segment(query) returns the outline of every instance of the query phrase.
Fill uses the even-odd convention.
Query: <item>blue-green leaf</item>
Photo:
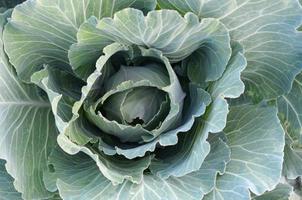
[[[232,55],[226,68],[221,78],[210,85],[210,92],[213,98],[217,98],[218,96],[222,96],[228,98],[238,98],[244,91],[245,87],[243,82],[241,79],[241,75],[242,71],[246,68],[247,62],[243,54],[243,47],[238,43],[233,42],[232,45]]]
[[[61,150],[57,149],[51,154],[49,163],[51,171],[50,171],[46,180],[54,190],[58,189],[62,198],[69,200],[79,199],[80,200],[97,198],[95,199],[122,200],[128,199],[139,200],[155,200],[168,199],[181,200],[185,199],[192,200],[200,199],[213,188],[217,173],[222,174],[230,157],[230,152],[226,144],[217,137],[213,137],[209,142],[211,143],[211,151],[200,170],[191,174],[179,178],[173,177],[165,180],[153,175],[149,173],[145,174],[142,180],[139,184],[134,184],[129,181],[123,183],[115,186],[101,174],[90,157],[82,153],[77,154],[72,156],[65,153]]]
[[[286,134],[286,143],[285,150],[284,167],[283,171],[284,175],[290,179],[294,179],[302,175],[302,106],[301,102],[302,94],[302,74],[299,74],[295,79],[291,91],[287,94],[280,97],[277,101],[278,108],[278,112],[279,117],[283,124]]]
[[[252,200],[288,200],[290,196],[290,195],[293,191],[293,189],[290,185],[286,184],[281,184],[281,183],[277,185],[277,186],[274,190],[267,192],[260,196],[253,197]]]
[[[298,142],[298,144],[302,144],[302,106],[301,102],[302,92],[302,74],[300,74],[295,78],[291,91],[287,94],[282,96],[277,100],[278,106],[279,116],[282,121],[283,121],[285,128],[290,136],[291,136],[293,140]]]
[[[282,127],[277,117],[277,112],[275,108],[242,105],[240,106],[231,107],[226,127],[223,132],[226,134],[227,143],[231,150],[231,159],[226,168],[225,172],[222,176],[218,176],[214,190],[206,196],[206,200],[210,199],[229,200],[237,199],[244,200],[250,199],[249,190],[258,196],[268,190],[272,190],[278,183],[281,177],[282,165],[283,160],[284,134]]]
[[[71,62],[75,68],[81,72],[80,68],[84,68],[94,69],[94,64],[97,58],[92,54],[100,55],[103,47],[112,41],[123,44],[129,45],[133,44],[144,47],[153,48],[159,50],[172,62],[177,62],[182,60],[198,49],[206,55],[209,62],[202,63],[219,69],[220,76],[226,66],[231,54],[229,34],[223,25],[217,19],[205,19],[200,22],[196,15],[189,13],[182,17],[176,11],[170,10],[163,10],[151,11],[145,17],[142,11],[134,9],[125,9],[115,13],[114,18],[105,18],[99,21],[93,18],[81,26],[78,35],[78,43],[71,47],[70,56]],[[84,58],[80,55],[86,55]],[[81,60],[77,59],[77,55]],[[72,62],[76,59],[78,61]]]
[[[16,191],[13,184],[14,180],[7,172],[5,168],[5,162],[4,160],[0,160],[0,196],[2,200],[22,200],[21,195],[20,193]]]
[[[120,184],[124,182],[124,180],[128,180],[133,183],[140,183],[143,178],[143,172],[147,169],[150,164],[153,157],[152,155],[148,155],[142,158],[139,158],[135,160],[130,160],[125,158],[121,156],[111,156],[106,155],[102,152],[98,151],[98,149],[94,147],[82,146],[73,143],[63,134],[58,135],[58,143],[62,149],[66,152],[71,155],[79,154],[80,153],[84,153],[89,156],[94,160],[94,165],[97,166],[99,173],[102,173],[104,177],[106,177],[111,183],[115,185]]]
[[[243,46],[245,50],[244,55],[246,57],[248,65],[242,76],[249,94],[258,98],[270,99],[285,94],[290,91],[295,76],[301,71],[302,67],[301,55],[302,43],[301,35],[295,30],[301,25],[302,13],[301,6],[297,0],[268,0],[264,1],[254,0],[245,0],[239,1],[227,0],[222,2],[218,0],[212,0],[208,1],[202,0],[188,0],[184,1],[178,0],[159,0],[159,3],[162,8],[176,9],[181,13],[192,12],[198,15],[200,18],[211,17],[219,18],[229,31],[232,40],[239,41]]]
[[[59,67],[64,70],[72,70],[69,65],[68,52],[70,46],[77,41],[76,35],[81,24],[91,16],[95,16],[100,19],[104,17],[111,16],[117,11],[130,6],[140,9],[151,10],[155,7],[155,0],[120,0],[110,1],[88,0],[75,0],[69,1],[61,0],[57,1],[49,0],[31,0],[25,2],[14,9],[11,20],[6,27],[4,35],[5,47],[11,62],[16,69],[18,74],[23,81],[30,82],[31,75],[42,68],[45,63],[51,66]]]
[[[237,43],[232,43],[233,50],[231,58],[221,78],[212,84],[211,83],[210,93],[213,99],[212,103],[207,109],[206,116],[202,117],[202,121],[197,125],[188,133],[179,140],[176,147],[166,148],[158,154],[165,155],[151,164],[151,170],[159,176],[165,178],[171,175],[176,176],[181,176],[192,171],[199,169],[200,166],[207,153],[207,142],[205,141],[208,136],[208,133],[216,133],[222,131],[226,124],[228,109],[228,104],[224,97],[233,98],[239,97],[244,91],[244,85],[240,78],[241,71],[246,67],[246,60],[244,60],[242,47]],[[169,153],[163,153],[168,151]]]
[[[283,175],[287,177],[289,179],[295,179],[300,176],[302,176],[302,151],[301,146],[297,145],[297,144],[286,132],[286,144],[284,150],[284,156],[283,171]]]
[[[247,90],[253,95],[268,99],[277,97],[290,91],[294,78],[302,70],[301,51],[301,37],[295,29],[300,25],[302,17],[302,10],[300,4],[295,0],[282,0],[254,1],[247,1],[236,9],[230,14],[224,17],[222,21],[230,31],[232,39],[239,41],[243,46],[245,50],[245,56],[248,62],[247,69],[243,72],[242,77],[246,85]]]
[[[56,142],[57,131],[49,103],[43,97],[42,93],[36,86],[23,84],[17,77],[13,68],[9,63],[5,54],[3,47],[2,35],[3,27],[10,12],[1,14],[0,19],[0,107],[0,114],[1,118],[0,123],[1,128],[0,133],[0,159],[5,159],[7,172],[14,178],[14,185],[17,191],[19,191],[24,199],[38,199],[49,198],[53,196],[52,192],[47,191],[43,183],[42,176],[47,167],[47,160],[48,156]]]

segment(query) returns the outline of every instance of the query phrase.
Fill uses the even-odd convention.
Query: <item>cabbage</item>
[[[302,20],[302,10],[298,0],[157,0],[46,0],[4,1],[0,5],[0,125],[0,199],[53,199],[76,200],[96,199],[135,200],[200,200],[235,200],[288,198],[293,191],[291,184],[297,189],[297,181],[302,174],[302,37],[298,29]]]

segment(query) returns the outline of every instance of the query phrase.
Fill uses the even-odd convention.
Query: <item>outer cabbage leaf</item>
[[[21,195],[21,194],[16,191],[13,184],[13,179],[7,172],[5,168],[5,162],[4,160],[0,160],[0,196],[2,200],[22,200]]]
[[[196,14],[201,18],[208,17],[218,17],[228,30],[232,39],[240,42],[244,47],[248,65],[242,76],[247,88],[248,93],[258,99],[266,98],[267,99],[274,98],[289,92],[295,76],[300,72],[302,67],[301,54],[301,35],[295,30],[300,25],[302,17],[301,6],[297,0],[268,0],[264,1],[254,0],[246,0],[240,1],[226,0],[223,3],[217,0],[204,1],[206,0],[189,0],[185,1],[177,0],[158,0],[161,8],[177,9],[182,14],[190,11]]]
[[[292,89],[288,94],[282,96],[277,100],[279,115],[286,133],[286,139],[284,167],[283,172],[286,177],[290,179],[294,179],[302,175],[302,106],[301,102],[302,92],[302,74],[299,74],[295,79]]]
[[[68,58],[68,51],[71,44],[76,43],[76,35],[81,24],[91,16],[95,16],[101,18],[113,15],[117,11],[132,6],[139,9],[152,10],[155,6],[155,0],[118,0],[114,1],[106,0],[102,1],[96,0],[71,0],[73,1],[59,0],[55,1],[51,0],[31,0],[25,2],[14,9],[11,20],[6,27],[4,35],[5,49],[20,78],[26,82],[30,82],[31,75],[42,68],[44,64],[59,67],[65,70],[71,70]]]
[[[299,74],[295,79],[294,83],[290,92],[290,93],[287,94],[280,97],[277,102],[278,103],[278,107],[279,115],[284,124],[287,131],[292,138],[300,144],[302,145],[302,106],[301,102],[302,90],[302,74]]]
[[[263,193],[267,190],[272,190],[278,183],[281,177],[283,157],[284,137],[284,133],[281,125],[277,117],[277,113],[276,109],[269,107],[263,107],[243,105],[239,106],[231,107],[226,127],[223,132],[226,137],[227,143],[231,150],[231,161],[227,164],[225,172],[222,176],[218,176],[214,190],[205,197],[206,200],[211,199],[228,200],[239,199],[246,200],[250,199],[249,188],[254,194],[259,195]]]
[[[296,147],[295,144],[292,139],[288,136],[287,135],[286,146],[285,144],[284,154],[283,173],[283,175],[290,179],[294,179],[302,175],[302,151],[300,147]]]
[[[55,143],[57,134],[55,125],[49,103],[44,99],[40,90],[36,86],[22,84],[18,79],[12,66],[10,65],[3,49],[2,33],[4,24],[6,23],[6,18],[10,15],[10,11],[0,15],[0,89],[1,93],[0,98],[0,114],[1,118],[0,123],[1,128],[0,133],[0,159],[6,160],[6,167],[7,171],[14,179],[14,185],[19,192],[21,192],[24,199],[35,199],[52,197],[54,195],[45,189],[42,178],[43,174],[47,167],[47,158]]]
[[[138,200],[142,199],[146,200],[163,199],[186,199],[193,200],[202,198],[205,193],[209,192],[214,185],[216,174],[224,172],[226,163],[228,162],[230,155],[227,145],[216,136],[209,141],[212,147],[211,151],[200,170],[198,171],[180,178],[172,177],[166,180],[161,179],[149,173],[145,174],[142,182],[138,184],[134,184],[128,181],[114,187],[111,182],[102,175],[94,164],[90,157],[82,153],[72,156],[65,153],[58,148],[51,154],[49,164],[52,170],[48,175],[47,182],[52,184],[50,185],[55,191],[56,185],[63,199],[110,199],[122,200],[125,199],[133,199]]]
[[[252,200],[288,200],[290,196],[290,195],[293,191],[293,189],[290,185],[286,184],[281,184],[281,183],[277,185],[277,186],[274,190],[267,192],[260,196],[253,197]]]

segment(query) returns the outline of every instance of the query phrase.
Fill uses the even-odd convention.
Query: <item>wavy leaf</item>
[[[94,17],[80,27],[79,34],[78,43],[72,46],[70,51],[71,63],[73,63],[73,58],[82,55],[86,57],[81,57],[81,61],[74,62],[73,66],[80,70],[79,68],[83,68],[89,66],[90,70],[94,69],[93,65],[98,57],[87,55],[100,55],[103,47],[112,41],[127,45],[135,44],[144,47],[153,48],[160,51],[172,62],[177,62],[182,60],[198,49],[207,55],[209,62],[203,63],[214,68],[219,68],[221,74],[226,66],[231,54],[230,43],[230,39],[228,33],[225,28],[218,20],[212,19],[204,19],[201,23],[196,15],[189,13],[182,18],[176,11],[169,10],[151,11],[145,16],[141,11],[133,9],[125,9],[116,13],[113,18],[104,18],[98,22]]]
[[[242,105],[244,106],[239,106],[231,107],[226,127],[223,132],[226,134],[227,143],[231,150],[231,161],[227,164],[225,172],[222,176],[218,176],[214,190],[204,198],[207,200],[209,199],[230,200],[237,199],[246,200],[250,199],[249,190],[257,195],[263,194],[266,190],[272,190],[278,183],[281,177],[283,157],[284,137],[284,133],[280,123],[277,117],[277,113],[275,108]]]
[[[121,156],[110,156],[106,155],[98,150],[97,148],[93,147],[88,148],[88,146],[82,146],[72,143],[64,134],[60,134],[58,138],[58,143],[62,149],[69,154],[73,155],[84,152],[85,154],[89,156],[95,161],[94,165],[98,166],[99,173],[102,173],[111,183],[115,185],[120,184],[124,182],[124,180],[128,180],[134,183],[140,183],[143,178],[143,173],[149,166],[151,162],[153,155],[148,155],[142,158],[134,160],[130,160],[125,158]]]
[[[241,78],[242,71],[246,68],[247,62],[243,54],[243,47],[238,43],[232,42],[232,55],[230,60],[225,71],[220,79],[210,84],[210,92],[213,98],[217,98],[218,96],[222,96],[228,98],[237,98],[244,92],[245,86]]]
[[[210,139],[211,147],[212,145],[211,151],[200,170],[198,171],[180,178],[172,177],[166,180],[161,179],[149,173],[145,174],[142,180],[139,184],[134,184],[128,181],[126,181],[119,185],[113,186],[111,182],[102,175],[94,164],[93,160],[85,154],[81,153],[72,156],[65,153],[61,150],[57,149],[51,154],[50,159],[51,170],[48,182],[52,182],[52,187],[58,187],[61,196],[65,199],[106,199],[110,200],[113,199],[117,200],[130,199],[141,200],[170,199],[172,198],[176,200],[186,199],[193,200],[202,198],[204,194],[210,191],[214,185],[216,174],[224,172],[225,166],[229,159],[230,153],[226,144],[217,137]]]
[[[72,108],[75,103],[81,98],[81,89],[84,84],[82,80],[77,78],[72,74],[67,72],[56,69],[54,67],[44,66],[44,69],[33,74],[30,81],[34,83],[45,91],[51,104],[52,111],[54,115],[56,123],[57,129],[61,132],[65,132],[65,134],[69,136],[72,141],[76,140],[78,144],[85,144],[92,140],[92,135],[89,135],[90,131],[87,131],[87,135],[83,134],[79,131],[83,125],[89,123],[81,115],[79,123],[73,123],[68,126],[68,122],[72,119],[73,115]],[[93,129],[93,127],[87,128],[87,130]]]

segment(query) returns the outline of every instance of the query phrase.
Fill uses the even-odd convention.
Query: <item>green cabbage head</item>
[[[299,74],[302,69],[302,36],[297,30],[302,20],[302,10],[298,0],[107,0],[46,0],[2,1],[0,23],[0,158],[0,199],[9,200],[21,199],[32,200],[48,199],[81,200],[243,200],[262,198],[269,198],[280,193],[286,197],[291,190],[288,185],[278,185],[282,175],[292,179],[302,175],[302,161],[297,152],[302,145],[302,78]],[[264,193],[277,187],[276,192]]]

